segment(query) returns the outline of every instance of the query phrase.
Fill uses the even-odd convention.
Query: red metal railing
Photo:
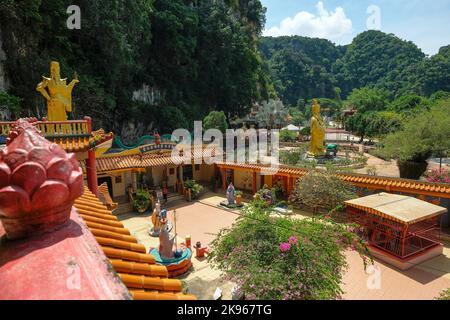
[[[401,259],[406,259],[421,253],[439,244],[440,226],[440,217],[435,217],[408,225],[366,212],[366,211],[351,207],[347,207],[347,217],[349,221],[356,223],[364,227],[369,241],[369,245],[377,248],[382,251],[395,256]]]

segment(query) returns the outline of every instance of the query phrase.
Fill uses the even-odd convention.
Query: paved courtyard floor
[[[345,252],[349,266],[344,278],[344,282],[343,289],[345,292],[342,299],[353,300],[432,300],[440,295],[444,289],[450,288],[450,243],[446,243],[444,250],[445,254],[425,262],[407,271],[401,271],[379,261],[375,261],[374,266],[364,270],[362,260],[356,252]]]
[[[434,299],[445,289],[450,288],[450,243],[445,242],[444,254],[407,271],[401,271],[376,260],[374,268],[364,269],[362,260],[357,253],[349,251],[345,253],[349,267],[344,276],[343,286],[344,294],[343,299],[371,300],[380,299],[384,300],[403,299]],[[222,195],[209,193],[198,201],[194,202],[179,201],[168,204],[169,219],[173,220],[173,209],[177,211],[177,225],[178,243],[184,242],[185,235],[191,235],[192,245],[199,241],[204,245],[208,246],[222,228],[231,227],[239,215],[238,211],[233,212],[222,209],[216,206],[225,199]],[[186,282],[189,292],[202,300],[211,300],[217,287],[222,288],[224,301],[231,299],[231,291],[234,285],[230,282],[224,281],[220,271],[211,268],[206,260],[199,260],[193,256],[193,268],[180,279]],[[158,238],[153,238],[147,233],[151,227],[150,215],[138,215],[133,213],[118,216],[122,222],[143,245],[148,249],[159,246]],[[300,219],[308,218],[312,215],[301,211],[296,211],[293,217]],[[380,274],[378,283],[375,277]]]
[[[220,230],[227,227],[231,227],[239,214],[217,208],[217,206],[224,198],[210,194],[201,200],[196,202],[179,201],[168,204],[168,217],[173,222],[173,210],[176,210],[177,224],[178,243],[185,242],[185,235],[190,235],[192,240],[192,245],[199,241],[205,246],[209,246]],[[212,269],[205,259],[200,260],[196,258],[194,253],[192,260],[193,266],[190,272],[178,278],[186,283],[190,294],[195,294],[200,300],[209,300],[213,299],[214,292],[218,287],[223,291],[223,300],[231,300],[231,291],[234,285],[233,283],[224,281],[220,271]],[[131,213],[118,216],[121,221],[147,250],[159,246],[159,240],[150,236],[148,232],[152,226],[150,214],[142,215],[138,215],[134,213]]]

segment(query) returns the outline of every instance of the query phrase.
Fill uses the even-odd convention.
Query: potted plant
[[[242,204],[242,198],[243,192],[241,191],[236,191],[235,194],[236,200],[236,204],[239,206],[243,205]]]
[[[203,186],[195,182],[197,181],[193,180],[189,180],[184,183],[184,185],[186,190],[190,190],[192,198],[193,199],[197,198],[200,193],[203,189]]]
[[[150,194],[145,190],[139,189],[141,190],[138,190],[133,200],[133,206],[136,211],[142,214],[142,213],[146,212],[149,208],[151,203],[150,198]]]

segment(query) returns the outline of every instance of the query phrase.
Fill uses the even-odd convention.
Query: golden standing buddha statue
[[[312,107],[311,130],[311,140],[308,153],[309,156],[320,157],[325,155],[325,125],[323,120],[320,114],[320,106],[317,100],[314,98]]]
[[[47,117],[47,121],[67,121],[67,112],[72,112],[72,99],[71,94],[74,87],[79,82],[75,74],[73,79],[69,85],[66,85],[67,79],[60,79],[60,67],[58,62],[52,61],[50,65],[51,78],[43,77],[43,81],[37,85],[36,90],[42,94],[47,101],[48,112]]]

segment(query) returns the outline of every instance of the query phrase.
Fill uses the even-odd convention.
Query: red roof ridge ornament
[[[20,119],[15,124],[7,140],[7,146],[0,151],[0,220],[3,225],[8,239],[18,239],[49,232],[63,225],[69,220],[72,207],[76,198],[83,194],[83,178],[82,171],[74,154],[68,154],[59,146],[46,140],[34,125],[37,119]]]

